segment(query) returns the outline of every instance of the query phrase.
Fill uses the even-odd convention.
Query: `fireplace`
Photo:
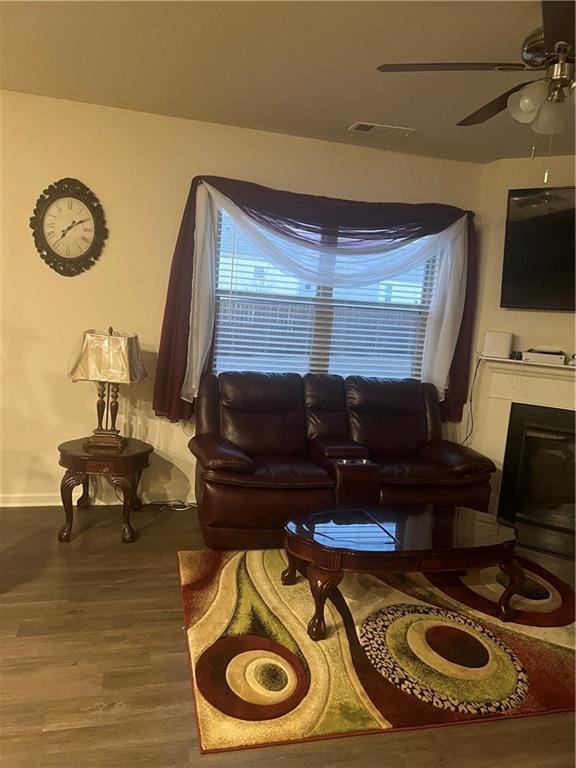
[[[568,410],[532,405],[512,403],[506,445],[499,505],[499,515],[516,523],[520,543],[525,547],[574,559],[575,497],[575,444],[574,413]]]

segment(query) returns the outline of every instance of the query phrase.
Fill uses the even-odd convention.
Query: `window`
[[[420,377],[424,341],[430,306],[437,276],[437,258],[430,259],[425,265],[399,276],[370,286],[347,288],[315,285],[284,274],[242,236],[230,216],[221,212],[219,216],[216,286],[216,305],[214,371],[243,370],[304,373],[309,372],[351,374],[397,378]]]

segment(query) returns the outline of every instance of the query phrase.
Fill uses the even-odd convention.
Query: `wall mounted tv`
[[[571,187],[509,190],[508,201],[501,296],[501,307],[521,309],[575,311],[575,189]]]

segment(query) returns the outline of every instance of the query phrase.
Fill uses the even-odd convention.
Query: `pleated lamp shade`
[[[90,329],[83,332],[70,359],[68,375],[73,381],[83,380],[123,384],[130,384],[140,382],[147,374],[142,359],[138,336],[134,334],[112,331]]]

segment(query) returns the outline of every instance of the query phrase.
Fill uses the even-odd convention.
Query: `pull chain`
[[[530,156],[530,160],[534,160],[536,155],[536,134],[534,134],[533,139]],[[550,135],[549,139],[548,154],[548,160],[550,160],[552,153],[554,135]],[[549,168],[546,168],[544,174],[543,183],[548,184],[550,173]]]
[[[549,161],[552,153],[552,150],[554,135],[552,134],[549,139],[548,158]],[[544,184],[548,184],[549,176],[549,170],[547,167],[544,174]]]

